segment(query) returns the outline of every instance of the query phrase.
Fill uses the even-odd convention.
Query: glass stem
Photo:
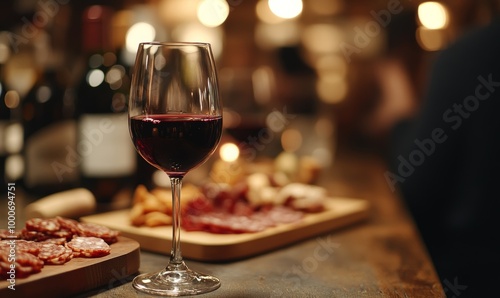
[[[172,192],[172,217],[173,221],[172,226],[172,246],[171,251],[170,262],[167,269],[174,270],[183,270],[187,269],[187,268],[183,261],[181,253],[180,239],[181,221],[181,209],[180,205],[182,182],[182,177],[170,177]]]

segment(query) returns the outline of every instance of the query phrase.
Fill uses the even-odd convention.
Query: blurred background
[[[260,156],[276,157],[285,152],[312,157],[323,166],[332,165],[339,150],[352,150],[381,155],[386,151],[388,133],[395,122],[418,109],[425,91],[428,72],[436,54],[468,30],[490,21],[498,1],[448,0],[444,1],[392,0],[122,0],[87,1],[49,0],[0,1],[0,134],[1,178],[5,183],[16,182],[36,197],[82,185],[90,187],[100,201],[108,201],[127,185],[151,184],[155,173],[135,152],[128,134],[126,111],[130,74],[137,45],[140,41],[204,41],[212,44],[218,70],[221,93],[224,103],[226,133],[223,142],[238,144],[240,157],[250,161]]]

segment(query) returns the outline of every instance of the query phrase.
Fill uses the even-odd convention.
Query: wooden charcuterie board
[[[299,222],[271,227],[261,232],[237,234],[215,234],[204,232],[181,231],[181,244],[183,256],[190,259],[205,261],[226,261],[244,258],[275,249],[295,242],[358,222],[368,218],[369,204],[364,200],[344,198],[327,198],[325,202],[325,211],[318,213],[308,214]],[[141,249],[164,254],[169,254],[171,248],[172,230],[171,226],[155,227],[136,227],[131,225],[129,221],[129,209],[82,217],[81,221],[94,223],[106,226],[112,229],[120,231],[122,235],[136,240],[141,244]]]
[[[140,261],[140,247],[138,242],[132,239],[120,236],[118,242],[111,244],[111,253],[106,256],[98,258],[74,258],[68,262],[62,265],[45,265],[40,272],[32,275],[26,278],[19,278],[15,279],[15,290],[9,289],[10,282],[3,280],[0,281],[0,297],[70,297],[88,291],[97,287],[108,285],[114,287],[120,284],[120,280],[138,272]]]

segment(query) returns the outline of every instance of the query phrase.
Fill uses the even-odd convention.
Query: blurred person
[[[416,11],[409,9],[392,16],[391,21],[385,29],[385,50],[370,63],[368,68],[373,82],[372,88],[369,93],[371,97],[369,104],[365,105],[366,115],[359,122],[361,139],[367,149],[383,154],[388,150],[387,146],[391,128],[402,118],[412,118],[420,106],[428,69],[430,55],[419,46],[415,37],[418,26],[416,18]]]
[[[386,144],[388,131],[399,119],[412,117],[420,104],[420,100],[426,66],[425,52],[419,47],[414,34],[417,29],[416,12],[412,10],[406,10],[392,17],[391,23],[386,27],[386,43],[385,50],[373,65],[373,73],[378,89],[377,97],[369,115],[362,124],[366,135],[375,142]]]
[[[397,103],[396,99],[409,100],[402,94],[392,96],[393,100],[383,103],[394,124],[399,119],[404,119],[394,126],[389,166],[385,176],[391,188],[400,192],[421,233],[445,290],[450,297],[491,297],[497,292],[500,285],[500,247],[499,242],[500,194],[500,37],[500,18],[496,18],[484,27],[468,31],[459,39],[437,55],[433,64],[426,93],[417,113],[413,112],[413,106]]]

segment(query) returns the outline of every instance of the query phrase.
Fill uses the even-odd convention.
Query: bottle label
[[[126,114],[85,114],[81,116],[79,126],[79,140],[77,144],[77,150],[82,159],[81,164],[82,174],[87,177],[120,177],[132,175],[135,171],[136,167],[136,153],[130,138]]]

